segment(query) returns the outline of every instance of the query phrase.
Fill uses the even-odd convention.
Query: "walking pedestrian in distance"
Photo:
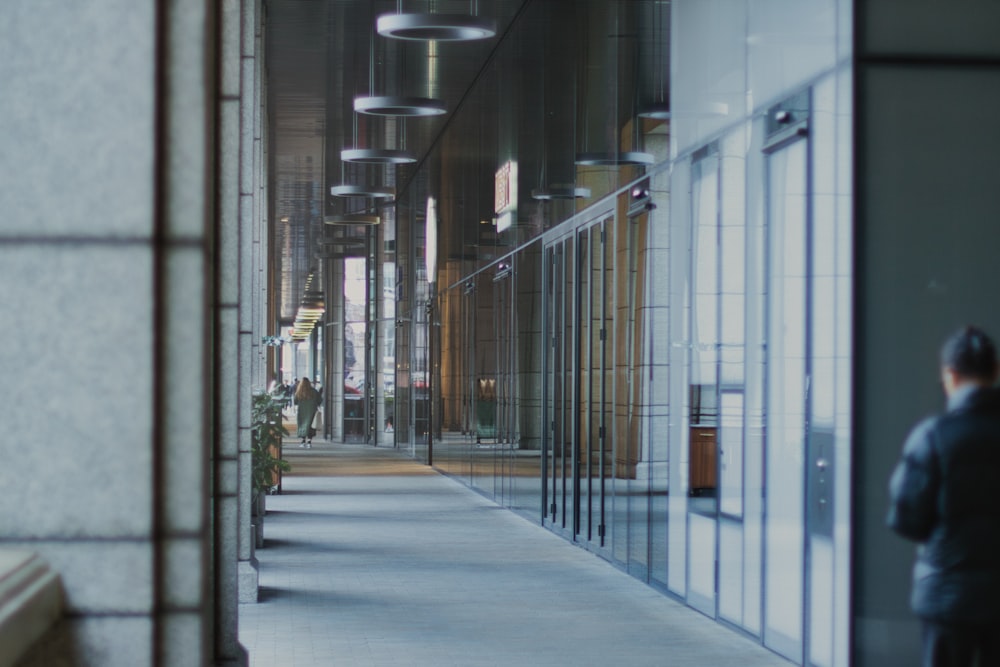
[[[301,438],[300,447],[310,448],[314,432],[312,428],[312,422],[320,401],[320,397],[307,377],[303,377],[299,382],[295,395],[295,399],[297,406],[297,436]]]

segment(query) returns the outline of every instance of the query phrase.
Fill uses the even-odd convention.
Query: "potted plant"
[[[264,509],[264,498],[278,486],[280,479],[280,473],[291,470],[288,462],[280,458],[282,437],[289,434],[282,424],[281,401],[268,393],[262,392],[253,394],[252,408],[251,439],[252,483],[251,508],[257,530],[256,542],[258,547],[263,545],[262,524]]]

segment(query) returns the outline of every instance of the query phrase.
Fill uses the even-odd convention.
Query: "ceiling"
[[[657,95],[665,99],[669,26],[668,0],[278,0],[264,0],[264,34],[269,128],[270,186],[278,247],[280,318],[291,318],[307,275],[317,268],[316,240],[336,229],[323,223],[324,216],[374,210],[380,199],[331,196],[330,187],[341,184],[395,185],[397,199],[427,197],[417,188],[434,190],[441,213],[439,236],[449,239],[451,256],[459,256],[481,245],[480,223],[492,215],[494,173],[505,160],[516,160],[523,180],[522,199],[540,182],[572,183],[588,177],[573,165],[573,150],[592,149],[607,136],[623,141],[635,109]],[[478,14],[496,20],[497,36],[469,42],[431,42],[390,39],[375,33],[378,15],[400,13]],[[448,113],[435,117],[399,119],[355,113],[353,98],[370,95],[422,96],[444,100]],[[404,148],[418,157],[413,165],[361,165],[340,160],[344,148]],[[511,237],[519,240],[538,231],[537,225]],[[350,233],[355,227],[336,227],[337,234]],[[585,203],[570,201],[568,211]]]

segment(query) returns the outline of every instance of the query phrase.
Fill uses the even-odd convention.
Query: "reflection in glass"
[[[651,544],[659,534],[665,547],[665,523],[654,529],[651,522],[653,493],[652,478],[656,471],[651,452],[653,435],[644,426],[645,412],[643,408],[643,364],[649,362],[644,353],[645,317],[647,313],[645,264],[647,252],[648,210],[634,217],[618,219],[616,232],[615,291],[616,368],[615,407],[613,418],[615,422],[616,476],[626,477],[629,508],[628,518],[629,536],[628,554],[629,571],[643,579],[649,577],[655,560],[651,561]],[[625,470],[619,470],[624,460]],[[665,521],[665,510],[660,517]]]
[[[579,384],[576,391],[579,398],[576,407],[577,411],[578,437],[575,443],[576,452],[574,488],[579,499],[577,519],[573,531],[584,540],[591,540],[591,533],[593,508],[591,504],[594,439],[598,432],[592,420],[591,407],[593,400],[593,376],[599,381],[599,374],[593,374],[594,348],[597,328],[593,320],[594,300],[591,287],[595,248],[592,230],[585,230],[578,236],[581,249],[578,269],[579,281],[579,296],[577,302],[580,308],[577,346],[579,350],[576,360]]]
[[[473,346],[474,354],[473,366],[474,370],[473,402],[474,410],[474,446],[470,449],[471,465],[471,484],[491,496],[496,489],[495,470],[496,447],[499,441],[498,408],[499,385],[497,352],[499,343],[498,330],[498,320],[504,316],[497,312],[497,291],[505,286],[494,282],[492,273],[484,272],[475,277],[475,333]]]
[[[368,434],[367,403],[368,388],[367,367],[367,320],[368,296],[367,260],[362,257],[344,258],[344,292],[343,387],[343,430],[345,442],[365,442]]]
[[[767,367],[768,375],[766,474],[769,481],[766,502],[765,621],[765,644],[797,660],[803,640],[803,477],[805,450],[806,360],[806,281],[807,259],[806,142],[800,140],[768,156],[770,206],[768,218],[770,242],[770,288]]]
[[[396,315],[395,311],[396,267],[395,262],[383,262],[383,280],[381,306],[383,310],[382,325],[380,332],[382,345],[379,352],[381,356],[382,380],[381,396],[382,400],[382,426],[384,437],[378,439],[377,442],[392,442],[395,434],[395,351]]]
[[[717,154],[713,152],[692,164],[692,203],[692,291],[690,391],[690,429],[689,487],[692,494],[700,497],[691,501],[690,507],[713,517],[716,511],[718,402],[719,320],[719,162]],[[714,553],[699,556],[714,558]]]
[[[735,392],[723,392],[721,396],[719,442],[719,458],[720,480],[719,496],[721,513],[740,519],[743,513],[743,394]]]
[[[743,531],[742,522],[733,521],[726,518],[719,518],[719,613],[720,617],[737,624],[741,624],[742,618],[744,558]]]
[[[517,393],[514,402],[514,444],[508,451],[511,457],[510,472],[512,481],[510,507],[521,510],[535,522],[546,512],[542,507],[541,488],[543,483],[541,443],[545,421],[542,416],[542,338],[537,327],[542,320],[542,298],[543,282],[541,278],[542,246],[540,241],[527,247],[516,260],[516,271],[514,275],[514,339],[511,343]]]
[[[719,278],[719,160],[713,148],[692,164],[691,206],[692,210],[691,340],[691,356],[689,384],[689,492],[693,497],[689,498],[688,571],[688,602],[713,617],[716,612],[715,562],[717,558],[716,529],[718,473],[719,400],[718,373],[720,343],[719,336],[720,283]]]

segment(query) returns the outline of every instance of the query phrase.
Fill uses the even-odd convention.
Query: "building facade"
[[[13,0],[0,27],[0,259],[0,313],[10,332],[3,397],[11,410],[1,445],[8,502],[0,516],[0,548],[35,553],[60,575],[64,618],[25,658],[25,664],[148,665],[245,664],[237,639],[238,603],[256,600],[250,481],[250,397],[285,376],[321,376],[326,438],[402,449],[799,665],[913,664],[919,651],[919,626],[907,608],[912,547],[884,529],[887,479],[910,424],[941,406],[934,356],[944,334],[968,322],[1000,334],[995,298],[1000,130],[993,121],[1000,81],[999,8],[987,1],[817,0],[499,1],[474,5],[498,24],[495,36],[473,44],[384,40],[371,28],[378,13],[398,11],[396,2],[257,0],[62,3]],[[353,111],[352,97],[375,93],[446,98],[449,112],[438,119],[371,118]],[[397,166],[346,161],[342,149],[378,147],[413,150],[414,162]],[[326,312],[314,331],[295,344],[296,313],[306,292],[322,292]],[[458,1],[437,3],[439,11],[468,12]]]

